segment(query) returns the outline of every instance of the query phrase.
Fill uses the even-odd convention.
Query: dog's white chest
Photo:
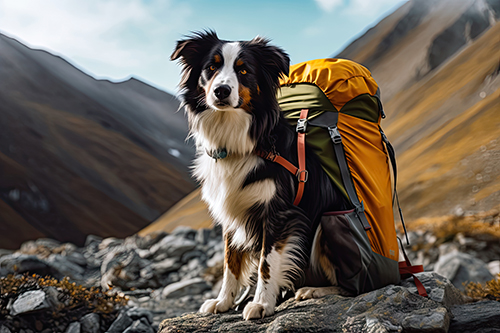
[[[202,198],[208,205],[210,211],[216,223],[221,224],[225,230],[235,232],[235,237],[234,242],[238,243],[244,243],[248,238],[244,233],[244,226],[249,218],[249,209],[257,205],[265,205],[275,196],[276,186],[273,179],[266,179],[252,183],[244,187],[242,187],[249,173],[259,166],[264,161],[256,155],[249,155],[239,158],[227,158],[216,162],[206,154],[201,154],[196,160],[195,165],[195,173],[197,177],[202,183]]]

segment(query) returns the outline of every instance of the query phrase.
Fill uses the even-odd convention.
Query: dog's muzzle
[[[218,104],[222,105],[226,105],[229,104],[227,100],[231,93],[231,87],[228,85],[220,85],[220,86],[214,89],[214,94],[218,101]]]

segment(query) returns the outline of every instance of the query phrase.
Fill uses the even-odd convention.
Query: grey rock
[[[54,268],[63,275],[71,278],[81,280],[85,271],[85,269],[78,265],[70,261],[65,257],[61,255],[57,254],[52,254],[45,260],[49,265]]]
[[[107,333],[121,333],[125,331],[130,325],[132,325],[133,321],[126,313],[125,311],[122,311],[111,325],[108,330]]]
[[[136,242],[137,245],[139,249],[149,249],[150,247],[158,242],[165,237],[168,236],[168,233],[161,231],[159,232],[155,232],[147,235],[143,237],[137,237]]]
[[[493,275],[489,271],[487,265],[482,261],[471,256],[471,255],[459,252],[452,252],[444,256],[440,257],[438,262],[436,263],[435,268],[436,273],[444,276],[450,280],[455,286],[461,290],[465,289],[462,283],[469,282],[478,282],[483,283],[492,279],[493,279]]]
[[[135,250],[118,247],[114,251],[110,251],[104,258],[101,268],[101,287],[107,289],[109,285],[117,286],[125,289],[129,289],[132,287],[139,288],[144,287],[137,283],[140,276],[140,270],[148,266],[150,262],[140,257]]]
[[[168,258],[161,261],[157,262],[154,263],[150,266],[156,275],[160,275],[174,271],[178,270],[181,266],[181,263],[175,258]]]
[[[191,260],[195,258],[196,259],[200,262],[202,262],[206,261],[206,254],[202,251],[198,250],[194,250],[192,251],[186,252],[181,258],[181,262],[183,263],[187,263]]]
[[[173,236],[182,237],[186,239],[193,240],[195,239],[197,232],[197,231],[189,227],[185,226],[179,226],[175,228],[172,233]]]
[[[10,329],[5,326],[1,325],[3,326],[0,326],[0,333],[11,333]]]
[[[101,250],[109,248],[116,247],[122,244],[123,242],[123,240],[115,238],[116,237],[110,237],[103,240],[100,243],[98,248]]]
[[[78,252],[73,252],[71,253],[66,255],[66,259],[71,262],[75,264],[83,267],[87,266],[87,261],[83,254]]]
[[[500,260],[496,260],[488,263],[487,266],[491,274],[496,277],[500,274]]]
[[[214,267],[223,262],[224,260],[224,253],[222,252],[216,252],[207,262],[207,266],[210,267]]]
[[[198,229],[195,237],[195,241],[200,244],[204,245],[208,244],[209,241],[211,237],[211,229],[203,228],[202,229]]]
[[[411,316],[409,316],[403,319],[402,326],[406,332],[410,331],[427,332],[448,332],[451,317],[450,314],[446,308],[430,309],[427,308],[414,311]]]
[[[445,277],[434,272],[423,272],[423,273],[414,274],[423,284],[428,294],[429,298],[444,305],[449,308],[454,305],[463,304],[464,300],[462,293]],[[402,281],[401,285],[413,293],[418,293],[413,278],[409,278]]]
[[[98,314],[94,313],[89,313],[81,318],[80,320],[81,328],[81,332],[84,333],[99,333],[100,331],[100,318]]]
[[[133,320],[138,320],[142,318],[146,318],[150,325],[151,324],[153,323],[153,314],[148,310],[141,308],[133,307],[135,308],[132,308],[127,311],[127,315]]]
[[[150,251],[151,255],[155,256],[161,254],[165,254],[169,257],[181,257],[185,253],[192,250],[196,247],[196,243],[192,240],[183,238],[172,234],[166,237],[156,244],[151,247]]]
[[[312,299],[300,302],[290,299],[277,307],[274,315],[258,320],[244,321],[240,312],[231,311],[224,315],[201,314],[190,314],[175,318],[165,320],[160,324],[159,333],[176,332],[261,332],[412,332],[447,332],[451,314],[444,306],[430,299],[413,294],[403,287],[391,285],[353,298],[332,295],[317,299]]]
[[[0,249],[0,258],[7,255],[10,255],[15,252],[12,250],[4,249]]]
[[[171,284],[164,288],[162,292],[162,298],[176,298],[181,297],[187,295],[195,295],[200,294],[207,290],[211,289],[210,285],[200,277],[186,280]]]
[[[57,272],[54,272],[52,267],[51,267],[45,262],[40,259],[35,255],[29,255],[17,253],[13,253],[13,254],[0,257],[0,267],[4,270],[9,273],[26,273],[24,272],[35,273],[43,276],[50,275],[54,276],[58,278],[62,278],[62,275]]]
[[[141,318],[140,320],[136,320],[130,327],[126,329],[123,333],[154,333],[154,331],[150,324],[149,324],[145,318]]]
[[[28,291],[20,295],[17,299],[13,304],[10,311],[11,315],[14,316],[35,311],[46,309],[50,307],[49,303],[47,302],[45,293],[41,290],[31,290],[33,291]]]
[[[102,237],[94,235],[88,235],[86,238],[84,246],[86,248],[94,246],[98,246],[101,242],[102,241]]]
[[[81,331],[81,324],[78,322],[73,322],[69,324],[65,332],[68,333],[80,333]]]
[[[141,269],[139,274],[142,279],[148,280],[153,278],[154,277],[154,273],[152,268],[151,266],[147,266],[147,267]]]
[[[440,244],[438,248],[440,257],[450,253],[453,252],[458,252],[459,250],[459,249],[458,245],[452,242],[447,242],[447,243]]]
[[[458,305],[452,308],[453,318],[450,324],[450,332],[473,333],[500,332],[500,302],[490,301],[481,302],[470,304]]]

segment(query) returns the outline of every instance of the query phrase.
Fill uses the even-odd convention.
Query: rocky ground
[[[493,279],[500,271],[500,241],[494,232],[467,232],[471,227],[449,228],[452,222],[458,225],[466,218],[454,218],[444,231],[438,228],[410,228],[408,235],[411,245],[404,246],[413,264],[424,264],[427,272],[420,276],[430,295],[428,300],[417,295],[413,282],[409,279],[400,286],[391,286],[353,298],[334,296],[297,303],[291,299],[278,306],[276,315],[259,321],[245,322],[241,320],[241,311],[232,311],[225,315],[182,314],[196,312],[205,299],[217,297],[222,271],[223,249],[222,237],[219,229],[193,229],[180,227],[170,234],[161,233],[144,237],[132,236],[125,239],[88,237],[85,246],[81,248],[47,239],[25,242],[18,251],[0,250],[0,288],[0,333],[73,332],[157,332],[163,319],[173,318],[162,323],[160,332],[199,331],[223,331],[316,332],[321,331],[368,332],[413,332],[417,331],[440,332],[476,332],[472,325],[480,323],[481,328],[488,328],[490,332],[500,331],[500,313],[500,303],[495,301],[466,304],[461,291],[466,281],[485,282]],[[496,215],[480,223],[489,223],[491,229],[500,229],[500,221]],[[32,278],[32,274],[52,276],[66,285],[55,284],[56,280]],[[472,320],[465,320],[462,313],[473,313]],[[97,304],[95,299],[108,299],[104,304]],[[19,278],[32,282],[19,284]]]

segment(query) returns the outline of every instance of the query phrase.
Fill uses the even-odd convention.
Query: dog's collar
[[[217,160],[226,158],[228,155],[228,153],[225,147],[223,148],[219,148],[211,150],[206,149],[206,153],[211,157],[217,161]]]

